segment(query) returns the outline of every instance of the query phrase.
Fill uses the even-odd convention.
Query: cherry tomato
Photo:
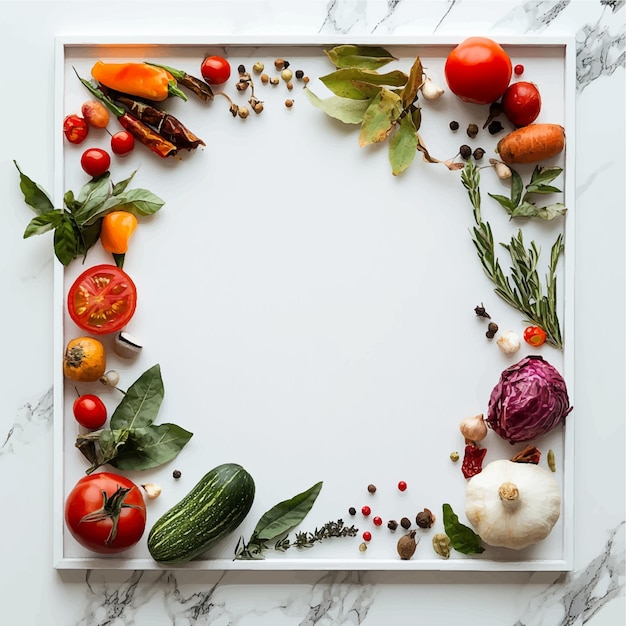
[[[530,345],[535,346],[539,346],[545,343],[547,336],[546,332],[541,328],[537,326],[530,326],[525,329],[523,336],[525,341]]]
[[[146,521],[146,507],[140,488],[126,477],[108,472],[100,472],[81,478],[68,495],[65,506],[65,522],[70,533],[83,547],[98,553],[118,553],[131,547],[139,541],[145,531]]]
[[[135,143],[135,138],[128,131],[122,130],[112,135],[111,140],[111,148],[113,153],[119,156],[125,156],[134,150]]]
[[[502,109],[508,120],[513,124],[519,127],[525,126],[533,122],[538,116],[540,112],[542,103],[540,93],[536,86],[532,83],[523,81],[519,81],[512,84],[508,87],[502,99]]]
[[[93,177],[99,176],[105,173],[109,169],[111,161],[109,154],[106,151],[99,148],[90,148],[84,152],[81,158],[81,165],[84,171],[89,175]]]
[[[90,126],[97,128],[105,128],[108,124],[110,117],[109,112],[103,104],[96,100],[84,102],[81,108],[82,115]]]
[[[66,138],[70,143],[79,144],[84,141],[88,134],[89,127],[85,119],[75,114],[73,114],[65,117],[63,125],[63,131]]]
[[[102,401],[98,396],[91,394],[84,394],[75,399],[73,406],[73,413],[76,420],[80,425],[88,429],[92,430],[100,428],[105,424],[107,417],[107,411],[106,407]]]
[[[69,289],[67,303],[69,315],[76,325],[86,332],[99,335],[117,332],[123,328],[133,316],[136,308],[137,294],[136,286],[130,277],[121,269],[113,265],[103,264],[87,269],[77,278]]]
[[[450,52],[445,62],[444,71],[446,80],[451,91],[464,101],[477,104],[489,104],[498,100],[508,87],[512,72],[512,65],[509,56],[499,44],[492,40],[484,37],[471,37],[462,42]]]
[[[218,56],[210,56],[205,58],[201,65],[201,74],[205,81],[210,84],[222,84],[227,81],[231,73],[231,68],[229,63],[225,58]]]

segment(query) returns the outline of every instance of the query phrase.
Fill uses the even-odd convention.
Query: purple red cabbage
[[[565,421],[566,417],[572,409],[570,405],[565,381],[557,369],[540,356],[532,355],[525,358],[503,371],[499,381],[491,393],[487,418],[487,423],[498,435],[512,444],[531,441],[546,434]]]

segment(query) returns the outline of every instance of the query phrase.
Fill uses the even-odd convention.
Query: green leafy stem
[[[91,464],[85,473],[90,474],[102,465],[107,464],[124,471],[151,469],[174,459],[191,438],[192,433],[175,424],[168,423],[156,425],[153,423],[157,415],[164,396],[164,387],[158,363],[146,371],[129,387],[110,419],[110,428],[90,432],[78,435],[75,445]]]
[[[537,269],[540,252],[534,241],[526,248],[524,243],[521,228],[508,244],[500,244],[509,254],[512,263],[510,279],[504,272],[496,255],[494,240],[490,225],[481,218],[480,173],[474,162],[470,158],[461,173],[462,183],[467,190],[473,209],[475,225],[472,229],[472,238],[485,273],[495,286],[495,293],[506,302],[525,315],[528,323],[540,326],[547,334],[546,342],[562,350],[563,344],[557,310],[557,288],[556,269],[560,256],[564,250],[563,235],[559,234],[551,249],[550,260],[546,280],[546,294]]]
[[[113,211],[127,211],[139,216],[152,215],[164,205],[164,201],[150,191],[143,189],[127,189],[137,170],[126,179],[115,184],[111,181],[109,172],[94,178],[84,185],[76,196],[72,191],[67,191],[64,196],[64,209],[56,209],[44,189],[23,173],[15,161],[20,177],[20,186],[25,202],[38,214],[29,223],[24,233],[24,238],[54,230],[54,249],[57,259],[65,266],[78,257],[85,257],[88,251],[99,239],[102,220],[105,215]]]

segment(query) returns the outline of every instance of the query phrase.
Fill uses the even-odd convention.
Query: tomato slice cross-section
[[[136,286],[130,277],[121,269],[113,265],[101,264],[88,269],[75,280],[68,293],[67,306],[70,317],[78,327],[89,333],[100,335],[117,332],[127,324],[135,313],[137,297]]]

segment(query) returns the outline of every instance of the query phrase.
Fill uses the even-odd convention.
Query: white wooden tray
[[[559,269],[559,311],[565,338],[564,352],[544,346],[506,358],[484,335],[485,325],[472,311],[482,301],[502,330],[524,331],[523,316],[499,300],[482,270],[471,240],[472,210],[458,173],[417,159],[401,177],[391,176],[386,145],[362,150],[357,144],[358,128],[332,120],[311,105],[297,80],[293,91],[257,83],[257,95],[266,102],[263,114],[243,120],[231,117],[223,97],[207,105],[195,99],[168,101],[168,109],[208,144],[178,159],[160,159],[141,146],[125,159],[113,158],[112,179],[118,182],[139,167],[133,186],[148,188],[167,202],[157,215],[140,223],[124,266],[139,287],[138,309],[127,330],[144,341],[143,353],[134,361],[121,360],[109,349],[108,367],[119,370],[123,389],[156,362],[162,369],[166,395],[157,422],[173,421],[195,434],[176,460],[155,471],[128,474],[137,482],[156,482],[164,488],[161,498],[148,502],[148,529],[139,545],[118,557],[98,556],[80,548],[63,526],[63,500],[87,467],[74,445],[78,429],[71,412],[75,389],[64,380],[60,361],[67,341],[80,333],[63,310],[68,286],[85,267],[78,261],[55,272],[55,473],[54,562],[56,568],[159,569],[145,547],[150,524],[185,495],[207,471],[224,462],[239,462],[255,477],[257,492],[253,508],[240,528],[203,557],[181,569],[406,570],[569,570],[572,565],[573,412],[566,425],[536,442],[545,459],[549,447],[555,451],[563,500],[562,517],[547,540],[519,552],[488,547],[482,555],[439,558],[430,547],[433,533],[442,532],[441,505],[448,501],[463,522],[465,479],[448,455],[464,449],[457,423],[466,416],[486,412],[489,395],[502,370],[529,353],[538,352],[564,373],[573,404],[574,130],[575,45],[569,38],[500,37],[513,61],[525,65],[524,79],[537,83],[544,99],[540,120],[566,126],[568,149],[553,162],[566,170],[561,183],[569,210],[566,221],[522,223],[526,240],[538,241],[545,261],[557,232],[565,232],[566,252]],[[196,38],[180,41],[157,36],[151,41],[64,39],[57,40],[55,206],[61,206],[63,193],[88,181],[78,162],[86,144],[108,148],[108,134],[92,132],[85,145],[63,143],[62,120],[90,97],[73,72],[88,77],[95,60],[152,60],[198,74],[206,54],[225,54],[234,69],[262,60],[273,76],[273,59],[282,56],[312,79],[308,86],[319,96],[329,95],[317,78],[334,70],[322,50],[344,42],[385,46],[400,59],[388,67],[407,70],[418,54],[428,74],[442,86],[444,57],[461,38],[383,38],[335,41]],[[339,517],[361,529],[354,539],[334,539],[305,551],[269,552],[263,561],[232,560],[237,539],[248,538],[260,516],[270,507],[323,480],[322,492],[300,529],[311,530]],[[462,143],[483,147],[491,157],[498,137],[484,130],[471,142],[463,131],[469,122],[484,123],[488,107],[466,106],[448,91],[438,102],[423,101],[421,136],[433,156],[452,158]],[[421,540],[412,561],[400,561],[395,548],[399,533],[372,526],[371,518],[412,518],[426,506],[439,518],[432,530],[419,532]],[[486,193],[508,193],[489,168],[482,170],[483,214],[498,241],[507,242],[518,227]],[[485,462],[511,456],[524,446],[511,446],[489,432]],[[120,394],[93,383],[112,411]],[[86,265],[112,261],[98,246],[88,254]],[[232,79],[225,90],[240,105],[250,96],[236,93]],[[374,535],[365,554],[358,549],[364,529]],[[462,128],[454,134],[447,125],[455,118]],[[365,520],[359,510],[368,504],[373,516]],[[401,479],[409,484],[404,494],[396,488]],[[379,488],[373,497],[366,490],[370,482]],[[174,468],[183,472],[178,482],[171,477]],[[291,110],[283,106],[286,97],[295,100]],[[352,519],[347,512],[351,505],[360,512]]]

